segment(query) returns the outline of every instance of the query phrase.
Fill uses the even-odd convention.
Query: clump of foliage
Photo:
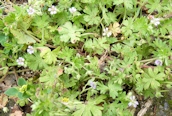
[[[18,98],[18,105],[23,106],[31,101],[32,113],[26,115],[39,116],[128,116],[133,115],[135,107],[140,107],[138,96],[142,96],[145,98],[162,97],[162,92],[171,87],[172,83],[171,79],[172,55],[171,49],[172,47],[172,20],[170,12],[172,12],[171,6],[172,0],[105,0],[47,0],[28,0],[28,4],[18,5],[12,4],[11,10],[6,12],[5,3],[1,2],[0,17],[0,42],[1,46],[0,53],[0,64],[4,75],[13,66],[18,70],[30,69],[33,72],[38,72],[37,76],[33,74],[31,78],[27,79],[23,76],[18,79],[18,86],[9,89],[4,93],[10,96],[14,96]]]

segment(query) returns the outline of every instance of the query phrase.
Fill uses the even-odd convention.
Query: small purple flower
[[[27,11],[29,15],[33,15],[35,12],[35,10],[31,7],[30,6],[27,10]]]
[[[90,86],[94,89],[96,89],[96,83],[92,81],[90,81]]]
[[[135,109],[139,103],[138,102],[135,98],[135,96],[131,96],[130,98],[130,102],[128,104],[129,107],[133,106]]]
[[[119,69],[122,73],[124,70],[124,68],[119,68]]]
[[[162,66],[163,63],[162,60],[157,59],[157,61],[156,59],[154,63],[156,64],[154,65],[161,66]]]

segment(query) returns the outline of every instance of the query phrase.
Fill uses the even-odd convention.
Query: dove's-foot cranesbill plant
[[[147,99],[151,99],[155,97],[162,97],[164,92],[171,88],[172,82],[172,21],[171,14],[172,10],[171,6],[172,0],[28,0],[28,2],[20,5],[11,2],[11,6],[9,11],[6,3],[0,1],[0,67],[2,76],[8,74],[15,72],[17,86],[13,86],[4,92],[7,96],[15,98],[19,106],[27,106],[31,108],[31,112],[26,116],[132,116],[142,108],[142,103],[145,103]],[[24,74],[29,73],[29,77]],[[128,93],[132,93],[131,97]]]

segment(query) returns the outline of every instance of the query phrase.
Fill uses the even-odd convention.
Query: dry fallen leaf
[[[6,105],[8,101],[8,97],[4,94],[2,93],[0,96],[0,109],[6,106]]]
[[[115,37],[119,34],[117,33],[121,33],[121,31],[119,27],[119,23],[118,22],[114,22],[113,26],[112,23],[109,27],[110,31],[112,32],[114,37]]]
[[[16,83],[15,79],[16,81],[15,75],[11,74],[13,75],[6,75],[8,76],[4,79],[4,83],[8,86],[12,85],[10,86],[12,86],[16,84]]]
[[[105,63],[105,61],[107,57],[107,50],[102,57],[101,55],[101,57],[98,61],[98,66],[101,71],[105,70],[104,69]]]
[[[7,75],[5,79],[4,78],[3,83],[0,83],[0,88],[3,92],[7,90],[8,88],[12,88],[11,87],[16,85],[16,83],[15,78],[16,80],[15,75],[11,74],[13,75]]]
[[[5,91],[9,88],[11,88],[11,86],[8,86],[3,83],[0,83],[0,90],[4,92]]]
[[[23,112],[19,111],[21,110],[16,110],[15,112],[10,114],[10,116],[22,116]]]

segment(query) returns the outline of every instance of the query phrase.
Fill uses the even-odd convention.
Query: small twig
[[[14,74],[17,82],[18,78],[18,75],[14,66]]]
[[[156,116],[156,108],[157,108],[155,104],[154,111],[154,115],[152,116]]]
[[[152,100],[148,100],[145,104],[144,106],[146,106],[138,112],[137,116],[144,116],[144,115],[147,111],[150,106],[151,106],[153,101]]]
[[[141,66],[141,68],[155,68],[157,66],[149,66],[144,64],[144,65]],[[172,65],[168,66],[164,67],[166,68],[172,68]]]
[[[141,68],[155,68],[155,66],[152,66],[142,65]]]
[[[29,97],[28,100],[29,101],[32,103],[33,103],[31,99]]]
[[[16,71],[16,73],[21,73],[22,72],[30,71],[30,69],[23,69],[23,70],[18,70],[18,71]],[[14,74],[15,73],[15,71],[10,71],[10,72],[8,72],[8,74]],[[3,75],[0,75],[0,76],[3,76]],[[5,76],[5,75],[4,76]]]

